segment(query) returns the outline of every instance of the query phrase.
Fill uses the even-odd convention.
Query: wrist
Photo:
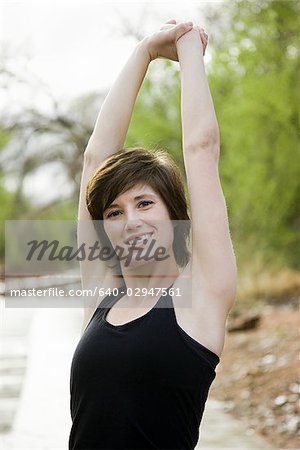
[[[176,43],[177,53],[178,51],[178,56],[179,58],[181,54],[188,52],[190,53],[197,52],[197,54],[203,54],[203,46],[201,38],[198,31],[196,29],[192,29],[192,30],[188,32],[179,38]]]
[[[151,53],[150,42],[149,44],[149,39],[148,37],[144,37],[138,44],[137,47],[140,52],[145,56],[146,60],[146,61],[149,65],[150,63],[153,59],[155,59]]]

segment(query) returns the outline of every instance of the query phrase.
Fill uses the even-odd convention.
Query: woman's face
[[[146,254],[149,256],[153,255],[158,247],[165,248],[165,255],[173,255],[173,251],[172,247],[174,236],[173,229],[168,210],[163,200],[158,193],[146,184],[139,184],[124,193],[118,196],[108,208],[103,212],[104,229],[114,249],[118,246],[123,249],[125,256],[131,252],[133,262],[136,254],[142,257]],[[142,259],[139,264],[147,262]],[[153,257],[150,261],[153,261]]]

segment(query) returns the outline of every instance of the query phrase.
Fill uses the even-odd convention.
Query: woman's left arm
[[[179,39],[176,43],[181,75],[181,107],[183,142],[183,153],[187,178],[192,222],[192,263],[193,271],[206,292],[210,293],[214,298],[218,298],[228,312],[235,301],[237,282],[237,273],[236,260],[230,235],[226,204],[219,177],[218,167],[220,151],[220,141],[218,124],[205,70],[203,56],[203,48],[198,28],[194,28]]]

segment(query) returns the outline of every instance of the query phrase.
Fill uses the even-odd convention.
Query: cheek
[[[112,243],[114,242],[115,236],[113,235],[115,235],[113,227],[112,228],[111,224],[104,224],[104,230],[107,236],[107,237],[110,241]]]
[[[174,232],[172,224],[173,223],[169,220],[171,219],[167,219],[163,221],[160,221],[159,228],[159,243],[164,246],[170,247],[173,243],[174,237]]]
[[[110,238],[110,235],[111,233],[109,228],[111,228],[105,224],[105,221],[103,224],[104,233],[105,232],[108,238]]]
[[[122,234],[122,225],[121,221],[114,221],[116,222],[112,222],[105,224],[104,225],[104,229],[108,237],[112,244],[118,243],[120,241]]]
[[[168,209],[164,206],[166,205],[158,205],[158,207],[157,208],[153,208],[153,211],[150,212],[155,216],[158,221],[165,222],[169,222],[171,221]]]

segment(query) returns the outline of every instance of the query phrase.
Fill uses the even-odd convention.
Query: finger
[[[188,31],[192,29],[193,25],[193,23],[191,22],[187,22],[185,23],[181,23],[174,27],[174,32],[177,38],[181,36],[187,32]]]
[[[202,43],[203,49],[203,55],[204,57],[206,50],[207,46],[207,42],[208,36],[206,35],[205,37],[205,35],[201,30],[200,32],[200,38]]]
[[[204,28],[199,28],[200,35],[203,45],[205,45],[205,47],[207,46],[208,38],[208,36],[203,29]]]
[[[203,32],[201,31],[199,31],[199,34],[202,41],[206,41],[207,39],[207,38]]]
[[[171,25],[176,25],[176,19],[170,19],[164,23],[160,29],[161,30],[165,30],[171,28]]]
[[[176,24],[176,22],[177,24],[176,19],[170,19],[164,23],[169,24]]]
[[[198,27],[201,34],[202,35],[206,37],[206,39],[208,39],[208,35],[207,34],[203,28],[200,28]]]
[[[166,30],[174,28],[174,25],[170,24],[166,24],[164,25],[159,29],[162,30]]]

